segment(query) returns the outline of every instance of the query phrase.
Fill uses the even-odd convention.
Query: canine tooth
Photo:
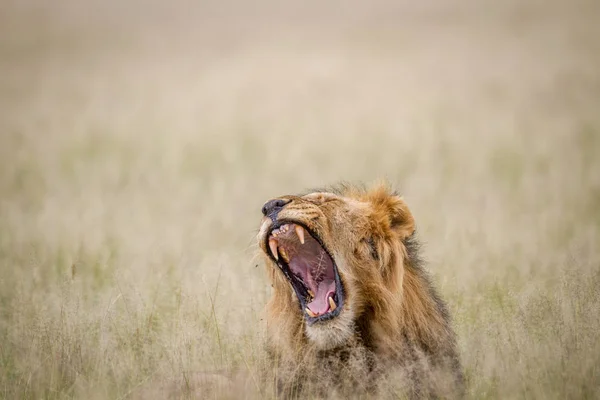
[[[334,311],[337,307],[333,299],[334,298],[330,296],[328,299],[329,300],[330,310],[329,310],[330,312]]]
[[[303,244],[305,243],[304,233],[304,229],[302,226],[296,225],[295,226],[295,231],[302,245]]]
[[[277,240],[273,238],[270,238],[269,241],[269,246],[272,254],[277,261],[279,258],[277,247]]]
[[[315,295],[313,291],[309,289],[308,292],[309,296],[310,295],[313,299]]]
[[[318,316],[316,314],[311,311],[307,306],[305,309],[305,311],[309,316],[314,318],[314,317]]]
[[[289,262],[289,257],[284,247],[279,247],[279,252],[286,263]]]

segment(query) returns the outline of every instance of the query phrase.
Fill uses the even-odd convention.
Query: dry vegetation
[[[600,77],[600,8],[597,1],[390,1],[298,2],[285,5],[276,1],[192,3],[182,2],[5,1],[0,4],[0,398],[74,398],[183,397],[221,398],[262,397],[257,371],[265,359],[261,350],[261,310],[270,292],[262,266],[257,267],[254,239],[264,199],[341,180],[370,182],[384,176],[400,190],[414,211],[430,268],[453,313],[471,398],[594,398],[600,392]]]

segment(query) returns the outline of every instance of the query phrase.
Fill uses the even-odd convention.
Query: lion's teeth
[[[312,297],[310,298],[314,298],[315,295],[313,291],[309,289],[308,292],[308,294]]]
[[[302,245],[303,244],[305,243],[304,231],[304,229],[302,226],[296,225],[295,226],[295,231]]]
[[[279,252],[286,263],[290,262],[289,261],[289,257],[284,247],[279,247]]]
[[[314,317],[318,316],[316,314],[311,311],[307,306],[305,309],[305,311],[309,316],[314,318]]]
[[[273,238],[270,238],[269,241],[269,246],[272,254],[275,259],[278,260],[279,258],[277,247],[277,240]]]
[[[334,298],[330,296],[328,299],[329,300],[330,310],[329,310],[330,312],[334,311],[337,307],[333,299]]]

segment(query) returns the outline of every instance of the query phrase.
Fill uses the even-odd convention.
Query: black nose
[[[274,219],[284,206],[290,202],[290,200],[277,199],[273,199],[265,203],[262,209],[263,215],[270,217]]]

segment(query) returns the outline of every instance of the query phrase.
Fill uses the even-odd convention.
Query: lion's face
[[[383,187],[370,192],[336,194],[325,192],[316,192],[301,196],[284,196],[268,201],[263,208],[264,215],[258,237],[258,241],[272,268],[273,287],[279,302],[290,302],[279,307],[282,311],[295,313],[303,319],[307,336],[318,348],[328,348],[342,343],[353,334],[358,317],[367,312],[377,312],[379,293],[383,290],[400,290],[403,270],[402,260],[404,251],[402,240],[414,230],[413,220],[404,202],[398,197],[388,193]]]

